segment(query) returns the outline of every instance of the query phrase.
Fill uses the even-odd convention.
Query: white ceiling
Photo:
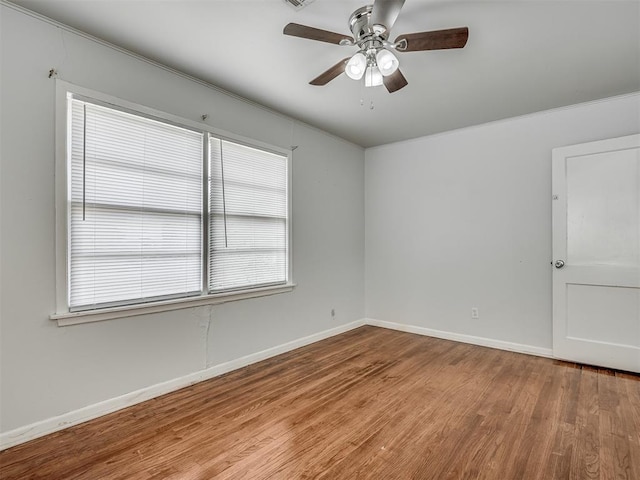
[[[366,88],[343,74],[322,88],[308,85],[309,81],[344,57],[354,54],[356,49],[282,35],[282,28],[290,21],[350,35],[347,20],[353,11],[366,4],[366,0],[316,0],[298,12],[280,0],[11,0],[17,4],[196,77],[366,147],[393,142],[500,119],[640,90],[640,2],[636,0],[561,0],[445,1],[407,0],[390,36],[394,39],[398,34],[463,26],[469,26],[469,41],[464,49],[398,54],[400,66],[410,85],[391,95],[382,87]]]

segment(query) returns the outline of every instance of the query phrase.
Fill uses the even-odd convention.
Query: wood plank
[[[600,401],[598,394],[598,369],[584,366],[579,389],[580,391],[576,420],[576,444],[573,451],[570,474],[570,479],[581,480],[590,480],[600,478],[600,458],[599,417],[600,411],[599,407]]]
[[[415,478],[504,480],[508,478],[547,479],[640,479],[640,376],[371,327],[363,327],[51,435],[0,452],[0,479],[183,479],[194,478],[239,479],[348,479]]]

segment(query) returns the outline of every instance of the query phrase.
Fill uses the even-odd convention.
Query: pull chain
[[[362,82],[360,88],[360,106],[364,108],[365,100],[365,94],[368,88],[364,86],[364,82]],[[368,104],[369,102],[369,108],[370,110],[374,110],[375,106],[374,107],[374,102],[372,98],[370,98]]]

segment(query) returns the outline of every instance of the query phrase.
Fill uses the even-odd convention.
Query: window
[[[203,125],[167,116],[139,107],[143,111],[66,90],[65,229],[65,304],[53,318],[76,312],[101,311],[111,308],[190,299],[209,301],[221,296],[228,300],[234,292],[267,291],[273,287],[290,285],[289,156],[285,150],[254,144],[204,129]]]
[[[284,283],[287,279],[287,160],[282,156],[215,138],[210,139],[210,152],[209,291],[217,291],[259,285]]]
[[[69,306],[72,310],[201,293],[202,179],[203,134],[76,99],[70,98],[70,174]]]

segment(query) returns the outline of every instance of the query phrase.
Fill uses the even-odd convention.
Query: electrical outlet
[[[472,307],[471,310],[471,318],[474,319],[479,319],[479,309],[476,307]]]

